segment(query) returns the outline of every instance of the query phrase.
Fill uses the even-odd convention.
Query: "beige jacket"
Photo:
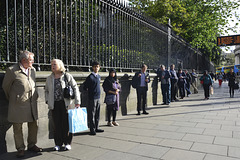
[[[51,75],[47,77],[45,88],[45,102],[48,104],[48,108],[52,110],[53,108],[54,110],[54,74],[52,73]],[[64,97],[65,105],[67,108],[71,105],[72,107],[73,103],[75,104],[80,104],[80,94],[79,89],[76,82],[71,74],[67,73],[66,74],[67,78],[67,82],[71,85],[74,91],[75,95],[75,99],[65,99]],[[62,89],[63,91],[66,86],[64,79],[64,73],[60,78]]]
[[[6,97],[9,101],[8,114],[8,121],[11,122],[16,123],[31,122],[38,119],[37,101],[38,95],[36,87],[35,76],[36,72],[34,68],[29,69],[29,75],[27,75],[23,72],[23,68],[19,64],[15,64],[7,69],[6,72],[5,76],[3,80],[2,87],[5,93]]]

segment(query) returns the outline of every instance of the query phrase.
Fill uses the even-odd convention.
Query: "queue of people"
[[[7,98],[9,101],[8,122],[12,122],[13,126],[14,139],[17,152],[17,157],[23,157],[25,154],[25,147],[22,130],[23,123],[28,123],[28,142],[27,147],[29,151],[40,152],[43,150],[36,145],[37,141],[37,135],[38,127],[37,123],[38,117],[37,105],[38,93],[36,89],[36,71],[32,65],[34,61],[34,54],[26,50],[19,53],[19,63],[8,68],[5,75],[2,86]],[[69,132],[68,113],[69,106],[72,105],[76,108],[80,107],[80,93],[76,82],[71,74],[67,73],[63,62],[58,59],[53,59],[51,62],[51,69],[52,73],[47,77],[45,87],[45,101],[52,114],[54,129],[54,140],[55,146],[53,150],[58,151],[62,149],[65,150],[71,150],[71,143],[73,138],[73,134]],[[187,97],[192,94],[189,87],[192,86],[194,90],[194,94],[198,93],[197,85],[198,77],[194,69],[190,73],[186,70],[178,69],[178,72],[175,71],[175,65],[172,64],[169,71],[164,65],[161,65],[157,71],[157,75],[158,79],[161,83],[161,89],[163,100],[162,105],[168,105],[172,102],[179,101],[178,97],[184,99],[187,92]],[[84,88],[88,93],[88,102],[87,113],[90,132],[90,135],[94,136],[98,133],[104,132],[104,130],[99,128],[100,112],[100,101],[101,89],[100,82],[101,78],[99,74],[100,64],[95,60],[92,64],[92,71],[86,79],[84,83]],[[111,127],[120,126],[116,119],[117,113],[119,109],[119,103],[121,88],[120,83],[118,82],[116,69],[109,69],[109,74],[105,79],[102,86],[105,93],[105,99],[107,115],[107,126]],[[141,71],[136,72],[132,80],[132,86],[136,89],[137,97],[137,106],[136,104],[137,115],[146,114],[144,115],[150,114],[146,111],[147,105],[147,97],[148,85],[150,82],[150,75],[147,71],[147,65],[143,64],[141,67]],[[199,80],[202,81],[205,99],[209,99],[209,87],[213,84],[213,80],[206,70]],[[229,82],[229,89],[230,97],[234,97],[235,73],[231,70],[227,75]],[[71,86],[74,97],[72,98],[65,98],[63,90],[67,85]],[[217,79],[221,79],[220,75]]]

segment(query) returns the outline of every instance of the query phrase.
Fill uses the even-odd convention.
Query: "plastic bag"
[[[87,113],[86,108],[77,108],[73,109],[69,109],[68,112],[69,128],[69,132],[71,133],[75,133],[83,131],[88,130],[87,119]]]

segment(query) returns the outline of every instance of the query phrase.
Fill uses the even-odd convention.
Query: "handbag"
[[[214,93],[213,87],[210,87],[210,94],[213,95]]]
[[[200,83],[203,84],[204,82],[205,81],[201,80]]]
[[[74,91],[71,86],[70,84],[69,86],[69,82],[67,82],[66,72],[64,75],[64,79],[66,86],[64,89],[64,93],[63,94],[64,98],[70,99],[74,99],[75,97]]]
[[[80,108],[70,109],[68,110],[68,114],[69,128],[69,132],[71,133],[75,133],[83,131],[88,130],[87,119],[87,112],[85,107],[83,108],[78,107]]]
[[[237,83],[234,84],[234,89],[239,89],[239,84]]]
[[[104,102],[108,105],[112,105],[112,104],[116,103],[116,95],[112,94],[108,94],[110,95],[106,95],[105,100]]]

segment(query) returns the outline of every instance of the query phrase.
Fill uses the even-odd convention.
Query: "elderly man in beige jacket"
[[[38,94],[36,88],[35,76],[36,72],[32,65],[34,61],[34,54],[30,52],[25,50],[20,52],[19,59],[19,63],[12,66],[7,69],[3,82],[2,87],[9,102],[8,113],[8,122],[12,122],[13,126],[14,138],[16,148],[18,152],[16,157],[23,157],[24,155],[25,146],[23,137],[22,126],[23,123],[26,122],[28,123],[28,140],[27,138],[28,146],[28,150],[35,152],[41,152],[43,149],[36,146],[37,140],[37,134],[38,128],[37,123],[38,115],[37,106],[37,102]]]

